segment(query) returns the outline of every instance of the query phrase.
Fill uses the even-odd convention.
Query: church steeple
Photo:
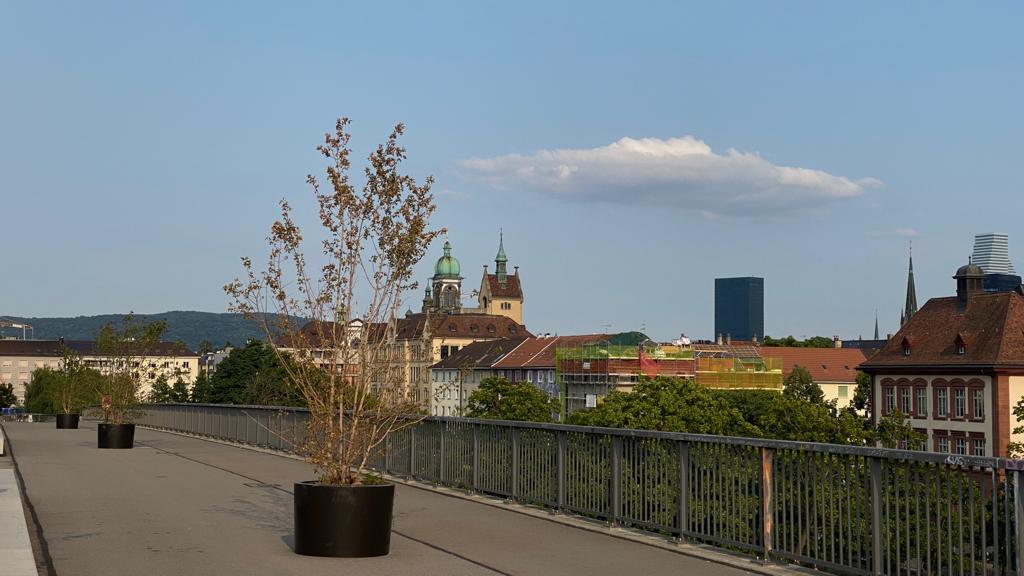
[[[503,246],[503,231],[499,230],[499,247],[498,252],[495,258],[496,270],[497,279],[499,283],[503,284],[506,282],[507,274],[507,258]]]
[[[876,308],[875,315],[874,337],[876,341],[880,339],[879,335],[878,314],[877,310]]]
[[[918,308],[916,296],[916,291],[914,277],[912,254],[912,243],[910,249],[907,289],[905,305],[901,317],[901,326],[907,322],[916,313]]]

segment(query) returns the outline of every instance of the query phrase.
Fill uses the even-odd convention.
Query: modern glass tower
[[[757,277],[740,277],[736,278],[715,278],[715,335],[730,336],[735,340],[750,340],[754,338],[763,339],[764,335],[764,279]]]
[[[1014,290],[1021,285],[1021,277],[1017,275],[1009,258],[1008,245],[1008,235],[1001,233],[985,233],[975,235],[975,241],[971,259],[972,263],[982,268],[985,272],[984,285],[984,290],[997,292]]]

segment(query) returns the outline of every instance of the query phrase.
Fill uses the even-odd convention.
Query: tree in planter
[[[316,198],[320,223],[322,262],[318,268],[307,265],[302,231],[294,219],[289,202],[281,200],[281,218],[272,225],[268,240],[270,252],[266,268],[258,271],[249,258],[241,259],[247,275],[225,286],[234,310],[260,322],[285,370],[287,384],[299,392],[309,410],[306,433],[298,449],[314,468],[321,486],[357,486],[367,482],[368,463],[392,433],[418,421],[408,417],[418,409],[406,380],[393,335],[403,292],[415,287],[410,278],[414,267],[440,232],[427,227],[434,209],[430,176],[421,184],[398,170],[407,153],[397,142],[405,127],[397,125],[387,140],[370,154],[361,189],[350,182],[349,119],[340,119],[317,149],[327,160],[326,183],[311,175],[306,178]],[[300,514],[300,492],[313,493],[303,482],[296,485],[296,552],[326,555],[347,555],[325,544],[308,544],[301,524],[306,516]],[[309,320],[301,327],[295,317]],[[390,535],[390,511],[386,531]],[[365,555],[365,549],[352,554]]]
[[[95,400],[95,395],[91,393],[100,383],[103,376],[96,371],[87,367],[76,352],[65,348],[63,355],[60,369],[51,388],[54,405],[64,414],[73,414],[79,412],[81,408]]]
[[[147,367],[143,365],[146,358],[156,355],[166,326],[164,321],[155,321],[146,325],[136,321],[133,314],[124,316],[120,329],[110,322],[101,329],[96,342],[96,351],[105,364],[104,377],[96,382],[95,391],[100,398],[102,421],[109,424],[131,424],[140,414],[137,407],[141,400],[142,377]]]
[[[535,386],[527,382],[513,383],[502,377],[490,377],[482,380],[479,387],[471,393],[467,401],[467,416],[477,418],[542,422],[551,422],[553,413],[558,409],[556,401]]]

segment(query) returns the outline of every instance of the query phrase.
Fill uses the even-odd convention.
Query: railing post
[[[872,573],[877,576],[881,576],[883,572],[882,543],[882,473],[881,462],[878,458],[870,457],[871,489],[872,521]]]
[[[556,431],[557,453],[557,467],[556,471],[557,479],[557,507],[560,511],[564,509],[566,504],[566,483],[567,437],[566,431]]]
[[[679,473],[679,534],[680,540],[684,540],[690,530],[690,489],[689,484],[690,454],[688,442],[678,442],[678,449]]]
[[[622,515],[622,495],[621,476],[622,469],[621,465],[622,455],[622,437],[617,435],[612,437],[612,480],[611,485],[612,523],[617,523]]]
[[[1024,527],[1024,495],[1024,473],[1017,469],[1014,473],[1014,512],[1016,531],[1015,535],[1016,565],[1016,572],[1017,576],[1024,576]]]
[[[518,486],[520,457],[519,450],[520,441],[518,428],[512,428],[512,467],[511,490],[511,496],[512,500],[516,499],[518,495]]]
[[[438,476],[435,482],[435,486],[438,484],[445,485],[446,471],[447,464],[446,455],[446,434],[449,422],[445,422],[443,427],[441,427],[440,440],[440,460],[438,464]]]
[[[409,443],[409,476],[411,479],[415,479],[415,446],[416,430],[418,426],[414,425],[409,428],[410,432]]]
[[[774,537],[774,467],[773,463],[774,457],[774,449],[766,447],[761,447],[761,504],[763,551],[765,563],[770,560]]]
[[[474,491],[478,491],[479,487],[479,476],[480,437],[480,424],[473,424],[473,436],[472,459],[472,487]]]

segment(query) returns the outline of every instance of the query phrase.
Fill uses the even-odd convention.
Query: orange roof
[[[787,377],[796,366],[806,368],[815,382],[855,382],[858,365],[865,361],[864,350],[852,348],[814,348],[792,347],[761,347],[760,351],[763,358],[779,358],[783,363],[783,375]]]
[[[588,335],[557,336],[529,338],[494,364],[494,368],[555,368],[555,350],[560,347],[580,345],[608,340],[612,336],[607,334],[592,334]]]

